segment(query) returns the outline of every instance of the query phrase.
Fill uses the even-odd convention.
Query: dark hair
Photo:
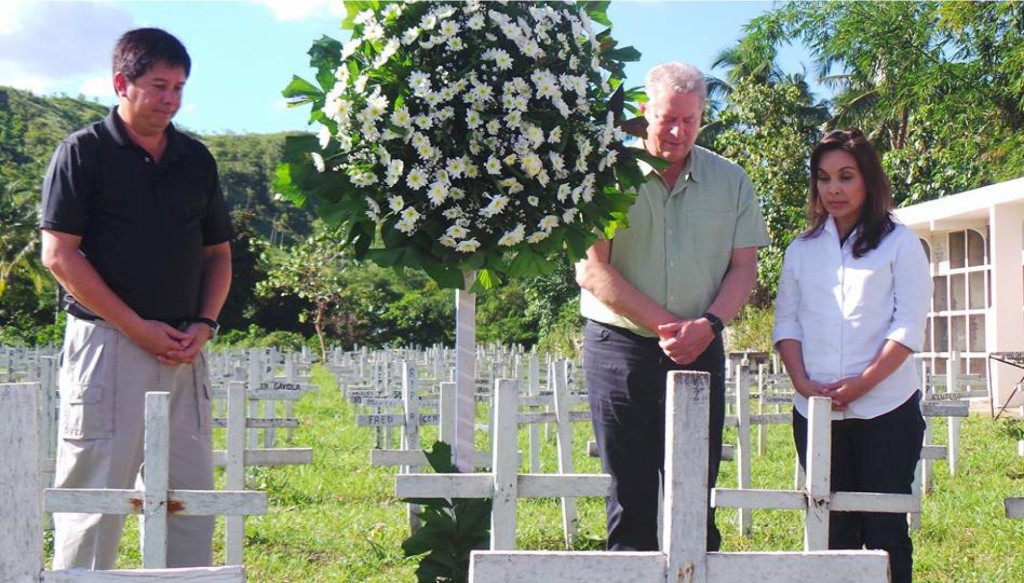
[[[141,28],[129,31],[120,37],[114,49],[112,61],[113,73],[120,72],[131,82],[146,74],[156,62],[162,61],[169,65],[183,67],[187,78],[190,72],[191,60],[184,46],[176,37],[161,29],[155,28]]]
[[[845,130],[835,130],[827,133],[815,147],[811,154],[807,220],[810,227],[803,237],[814,237],[820,233],[829,216],[821,204],[817,187],[817,174],[821,159],[828,152],[839,150],[846,152],[855,159],[865,186],[865,200],[860,212],[859,222],[860,230],[853,245],[853,256],[859,258],[876,248],[884,237],[896,227],[891,213],[892,201],[890,185],[877,152],[859,129],[850,128]]]

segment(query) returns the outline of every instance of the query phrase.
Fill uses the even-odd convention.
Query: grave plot
[[[222,583],[246,581],[242,566],[181,569],[166,569],[166,523],[168,515],[258,514],[266,511],[266,494],[258,492],[226,492],[171,490],[167,488],[168,468],[168,393],[151,393],[147,395],[146,420],[146,475],[142,490],[45,489],[45,509],[52,512],[89,512],[141,514],[145,525],[143,560],[145,569],[105,571],[44,570],[41,540],[43,504],[40,499],[42,490],[36,454],[39,440],[39,425],[34,413],[38,406],[38,386],[32,383],[12,385],[0,385],[0,409],[11,414],[10,421],[0,425],[0,446],[8,453],[0,461],[0,496],[5,502],[0,508],[0,524],[4,524],[5,534],[0,539],[0,580],[21,583],[35,582],[90,583],[129,581],[185,581]]]
[[[665,501],[663,505],[666,547],[663,552],[622,552],[474,551],[471,557],[470,580],[476,583],[501,583],[555,581],[562,583],[615,583],[688,581],[693,583],[751,581],[762,583],[790,583],[796,581],[823,581],[852,583],[888,581],[888,559],[883,551],[825,551],[794,553],[727,553],[706,551],[707,472],[680,471],[679,468],[707,467],[708,444],[709,376],[703,373],[670,373],[667,399],[666,438],[669,445],[666,457]]]

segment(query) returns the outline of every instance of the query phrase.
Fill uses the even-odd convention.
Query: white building
[[[943,373],[951,350],[961,353],[960,371],[965,374],[986,374],[988,353],[1024,351],[1024,177],[899,209],[895,213],[901,221],[919,235],[929,257],[934,289],[924,348],[920,356],[931,363],[934,373]],[[992,361],[990,379],[997,409],[1006,404],[1013,406],[1024,404],[1024,395],[1019,388],[1024,370]]]

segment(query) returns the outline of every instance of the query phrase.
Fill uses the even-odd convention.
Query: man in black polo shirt
[[[231,280],[230,221],[220,189],[215,161],[203,144],[176,131],[170,121],[179,108],[191,61],[183,44],[165,31],[150,28],[129,31],[117,42],[113,57],[113,83],[119,103],[106,118],[69,136],[57,147],[42,189],[42,258],[66,292],[67,325],[59,381],[61,397],[56,487],[132,489],[142,461],[144,394],[148,391],[171,392],[170,487],[176,489],[213,489],[208,371],[202,347],[218,330],[216,319],[226,298]],[[121,515],[55,514],[54,568],[112,569],[115,565],[124,520]],[[212,558],[213,517],[170,517],[167,556],[170,567],[210,565]]]

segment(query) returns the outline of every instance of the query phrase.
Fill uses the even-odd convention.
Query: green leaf
[[[601,0],[599,1],[591,1],[583,2],[582,5],[584,11],[591,19],[607,27],[611,27],[613,25],[607,15],[607,10],[611,0]]]
[[[515,276],[535,277],[553,271],[554,267],[554,263],[549,261],[539,254],[527,247],[520,250],[512,261],[510,268],[510,275]]]
[[[627,47],[616,48],[611,50],[606,53],[607,58],[625,62],[635,62],[640,60],[641,54],[638,50],[631,46]]]
[[[318,96],[323,95],[323,92],[313,84],[294,74],[292,80],[286,88],[282,91],[282,95],[288,99],[290,105],[297,105],[309,102],[313,96]]]

